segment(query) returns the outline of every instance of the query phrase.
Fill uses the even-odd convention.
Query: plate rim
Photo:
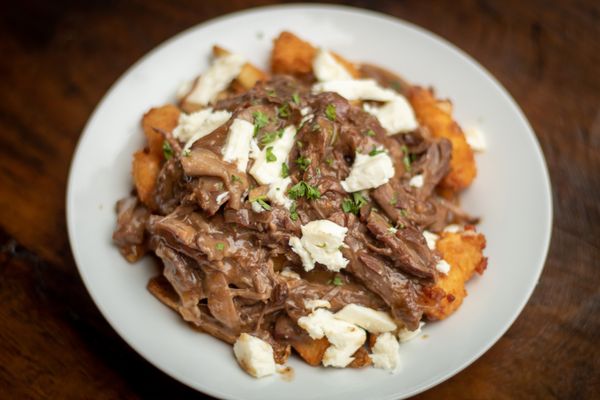
[[[353,6],[318,3],[291,3],[253,7],[221,15],[191,26],[166,39],[141,56],[120,75],[104,94],[88,118],[77,141],[69,167],[65,203],[68,238],[72,254],[79,274],[91,298],[103,317],[120,337],[129,346],[153,366],[175,380],[198,392],[221,398],[238,399],[242,398],[208,388],[199,388],[193,383],[179,376],[173,371],[151,360],[144,350],[126,336],[120,327],[112,319],[109,312],[99,300],[91,282],[82,268],[82,258],[75,244],[73,207],[75,168],[80,161],[81,155],[80,151],[86,139],[86,133],[110,96],[121,83],[130,77],[137,67],[153,55],[182,37],[198,29],[205,28],[229,19],[267,11],[285,11],[296,10],[300,11],[321,10],[365,16],[401,25],[421,35],[435,40],[456,56],[476,69],[506,100],[515,115],[525,127],[528,132],[527,137],[535,150],[535,161],[541,168],[543,178],[544,196],[547,201],[547,210],[545,232],[540,254],[540,259],[535,272],[535,280],[504,326],[483,346],[450,372],[426,379],[421,386],[408,392],[401,394],[399,398],[406,398],[421,393],[438,385],[461,372],[488,351],[510,329],[529,301],[539,281],[547,260],[552,235],[553,221],[553,201],[551,180],[544,154],[536,134],[524,113],[509,91],[483,66],[474,58],[459,47],[443,37],[407,20],[380,12]],[[396,395],[380,397],[385,400],[399,399]]]

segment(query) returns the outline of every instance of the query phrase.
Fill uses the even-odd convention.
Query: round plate
[[[73,252],[83,280],[96,304],[113,327],[134,349],[167,374],[196,389],[221,398],[238,399],[280,399],[283,392],[290,399],[395,399],[415,394],[448,379],[482,355],[509,327],[527,302],[542,270],[550,238],[552,209],[549,179],[542,153],[528,122],[512,98],[492,76],[465,54],[439,37],[406,22],[369,11],[335,6],[294,5],[255,9],[225,16],[185,31],[153,50],[124,74],[101,101],[83,132],[71,167],[67,200],[68,229]],[[174,93],[181,83],[197,75],[206,68],[212,45],[217,43],[248,58],[257,65],[266,67],[273,39],[281,30],[290,30],[314,44],[333,49],[349,59],[377,64],[396,72],[414,83],[433,86],[439,96],[452,99],[458,121],[466,127],[477,125],[485,134],[489,150],[477,156],[478,176],[473,186],[464,193],[462,204],[471,214],[483,217],[479,229],[487,236],[489,264],[484,276],[473,279],[468,285],[469,295],[460,309],[450,319],[425,326],[426,336],[401,345],[401,370],[395,375],[373,368],[357,370],[313,368],[292,357],[289,363],[295,371],[294,378],[288,382],[278,375],[258,380],[251,378],[238,367],[230,346],[190,328],[180,317],[157,301],[146,289],[147,280],[157,272],[148,259],[129,266],[110,241],[115,222],[114,203],[131,191],[131,154],[144,144],[139,118],[151,107],[174,101]]]

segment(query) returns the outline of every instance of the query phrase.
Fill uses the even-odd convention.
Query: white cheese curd
[[[398,333],[398,337],[400,342],[406,342],[411,340],[422,335],[422,329],[425,324],[425,323],[420,321],[419,326],[416,330],[412,331],[409,330],[405,328],[402,328]]]
[[[311,338],[316,339],[320,339],[326,337],[331,344],[327,349],[324,354],[322,362],[324,366],[330,366],[342,368],[345,367],[353,361],[352,355],[363,345],[366,340],[366,334],[364,330],[352,324],[334,318],[333,314],[329,311],[322,308],[318,308],[312,312],[309,316],[305,316],[298,319],[298,324],[301,328],[305,329]]]
[[[301,259],[303,266],[306,271],[311,271],[314,267],[314,260],[308,252],[303,246],[301,240],[297,237],[293,236],[289,239],[288,243],[292,249]]]
[[[312,92],[316,94],[324,92],[335,92],[350,101],[357,100],[366,100],[387,102],[392,100],[399,95],[392,90],[383,88],[377,84],[376,80],[368,79],[357,79],[355,80],[338,80],[316,83],[312,88]]]
[[[252,201],[254,202],[251,202],[251,207],[253,211],[253,212],[257,213],[261,213],[265,211],[263,207],[256,201]]]
[[[411,187],[420,188],[423,186],[424,182],[424,178],[422,174],[421,174],[413,176],[410,180],[409,183],[409,184]]]
[[[289,243],[293,250],[301,257],[305,271],[309,271],[313,269],[316,262],[323,264],[328,270],[337,272],[346,266],[349,261],[343,257],[340,249],[344,244],[344,239],[348,229],[328,220],[315,220],[301,227],[302,231],[302,239],[291,237]]]
[[[227,111],[215,111],[211,108],[208,108],[189,114],[182,113],[179,117],[177,126],[173,131],[173,136],[181,142],[186,142],[184,149],[189,149],[195,141],[209,134],[229,120],[232,114]]]
[[[236,118],[231,125],[229,129],[228,136],[222,150],[223,160],[227,162],[235,163],[239,172],[245,172],[249,161],[250,143],[252,139],[254,131],[254,125],[247,121],[242,119]]]
[[[286,196],[286,191],[291,182],[291,178],[287,177],[279,180],[271,184],[267,193],[267,197],[274,203],[282,206],[289,210],[293,202],[290,198]]]
[[[229,194],[229,190],[218,195],[215,199],[218,204],[220,204]]]
[[[249,374],[254,377],[259,378],[274,374],[277,370],[271,345],[264,341],[256,337],[250,335],[246,333],[242,333],[236,341],[233,347],[234,354],[241,367]]]
[[[318,308],[330,308],[331,306],[330,302],[326,300],[320,299],[306,299],[305,298],[304,303],[305,308],[310,310],[313,311]]]
[[[465,137],[467,142],[474,151],[479,152],[484,152],[487,148],[487,144],[483,132],[477,127],[471,127],[464,130]]]
[[[250,156],[255,159],[254,163],[249,171],[259,184],[264,185],[273,183],[281,179],[281,163],[287,162],[288,156],[294,144],[294,139],[296,132],[296,128],[292,125],[285,127],[281,138],[277,138],[274,142],[268,145],[262,150],[254,146]],[[271,162],[267,160],[267,149],[271,149],[271,153],[275,156],[276,160]]]
[[[176,97],[177,101],[179,101],[183,100],[192,89],[196,80],[192,79],[193,80],[186,81],[181,84],[178,88],[176,92]]]
[[[409,132],[418,128],[418,124],[413,110],[406,98],[398,94],[394,94],[394,98],[381,106],[376,106],[365,104],[363,107],[365,111],[376,117],[382,126],[387,131],[388,135],[391,135],[402,132]]]
[[[346,80],[352,79],[352,76],[341,63],[340,64],[329,51],[323,49],[319,49],[315,57],[314,57],[312,65],[314,74],[319,81]]]
[[[378,311],[370,308],[355,304],[348,304],[341,310],[334,314],[334,318],[354,324],[372,333],[382,333],[396,330],[397,326],[388,313],[382,311]]]
[[[392,161],[387,153],[380,153],[373,156],[357,153],[349,175],[345,180],[341,182],[342,187],[349,193],[378,187],[386,183],[394,176],[395,172]]]
[[[399,367],[399,343],[393,334],[386,332],[378,336],[372,350],[370,357],[372,359],[374,367],[384,369],[393,372]]]
[[[302,108],[300,111],[301,116],[303,116],[303,117],[308,115],[312,112],[312,108],[307,106],[307,107]]]
[[[290,268],[289,267],[285,267],[281,270],[280,275],[290,279],[301,279],[300,275],[295,272]]]
[[[444,232],[455,233],[459,232],[463,230],[463,227],[459,225],[453,224],[449,225],[447,225],[443,230]]]
[[[449,272],[451,268],[450,264],[444,260],[442,259],[437,263],[435,267],[437,271],[445,275],[447,275]]]
[[[394,227],[389,227],[388,230],[389,233],[393,235],[395,235],[398,231],[398,229]]]
[[[423,233],[423,237],[425,238],[427,245],[430,250],[435,250],[436,248],[436,243],[439,239],[438,235],[433,233],[426,230],[424,230]]]
[[[227,88],[230,84],[240,73],[246,61],[242,56],[235,54],[229,54],[215,58],[211,66],[199,77],[190,93],[186,98],[186,101],[192,103],[204,106],[212,102],[218,94]]]

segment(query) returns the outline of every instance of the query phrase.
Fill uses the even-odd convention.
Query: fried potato
[[[450,171],[440,184],[443,187],[457,192],[469,186],[475,177],[476,173],[476,167],[473,152],[466,140],[463,132],[458,124],[453,119],[451,115],[451,104],[447,102],[438,101],[431,90],[426,89],[419,87],[413,87],[409,90],[408,97],[410,102],[420,123],[426,127],[434,137],[441,137],[446,138],[452,142],[452,156],[450,166]]]
[[[162,152],[160,157],[151,153],[147,153],[142,150],[133,154],[132,173],[135,186],[139,197],[142,203],[152,209],[154,202],[153,197],[153,192],[156,185],[156,181],[161,168],[161,162]]]
[[[312,63],[317,50],[313,45],[299,38],[291,32],[284,31],[275,39],[271,57],[271,69],[273,73],[280,74],[286,74],[298,76],[306,75],[312,73]],[[332,53],[336,60],[344,66],[353,77],[358,78],[360,74],[356,67],[349,61],[345,59],[336,53]]]
[[[178,125],[178,121],[180,114],[180,110],[174,105],[168,104],[161,107],[153,108],[144,114],[142,121],[142,125],[144,133],[147,139],[149,149],[151,154],[161,159],[163,158],[163,148],[164,136],[156,130],[161,130],[166,132],[170,132]]]
[[[303,340],[293,341],[291,344],[293,348],[300,356],[307,363],[312,366],[317,366],[321,364],[324,354],[327,349],[330,345],[329,341],[325,337],[317,340]]]
[[[467,294],[465,283],[472,277],[475,272],[482,274],[486,267],[487,261],[482,252],[486,244],[485,236],[477,233],[471,228],[464,232],[456,233],[443,232],[435,247],[451,267],[448,275],[441,274],[432,291],[437,294],[443,293],[441,299],[429,302],[431,306],[426,308],[425,314],[428,318],[436,320],[446,318],[459,308]]]
[[[176,311],[178,310],[179,302],[179,297],[171,285],[163,275],[160,275],[150,279],[147,285],[147,288],[157,299],[170,308]]]
[[[264,80],[268,79],[268,75],[257,67],[250,63],[245,63],[236,79],[232,83],[232,89],[237,93],[243,92],[255,86],[258,81]],[[224,56],[232,53],[221,47],[215,45],[213,48],[213,55],[216,57]]]
[[[366,348],[364,347],[360,347],[353,355],[354,359],[348,366],[348,367],[353,368],[362,368],[368,366],[372,364],[372,361]]]

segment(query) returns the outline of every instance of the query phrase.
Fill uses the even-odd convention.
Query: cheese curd
[[[282,206],[289,210],[293,202],[290,198],[286,196],[286,190],[291,182],[291,178],[287,177],[274,182],[269,186],[269,190],[267,193],[267,197],[274,203]]]
[[[392,372],[398,368],[399,364],[399,343],[392,333],[387,332],[377,336],[375,344],[372,349],[371,359],[373,362],[374,367],[388,370]]]
[[[336,319],[331,312],[322,308],[318,308],[309,315],[298,319],[298,324],[301,328],[305,329],[312,339],[320,339],[324,337],[330,342],[331,346],[325,351],[322,362],[324,366],[329,366],[341,368],[345,367],[355,359],[351,356],[366,342],[366,334],[364,330],[354,325],[341,320]]]
[[[314,310],[318,308],[331,308],[331,305],[329,301],[321,299],[306,299],[305,298],[304,303],[305,308],[310,310]]]
[[[246,62],[244,58],[236,54],[229,54],[216,58],[206,72],[199,77],[191,91],[185,99],[188,102],[204,106],[209,104],[214,101],[217,95],[228,87],[233,80],[238,76]]]
[[[254,125],[243,119],[236,118],[231,125],[229,129],[228,136],[222,151],[224,161],[235,163],[239,172],[245,172],[249,161],[250,143],[252,139],[254,131]]]
[[[436,248],[436,244],[439,237],[438,235],[433,233],[426,230],[424,230],[423,233],[423,237],[425,238],[427,245],[430,250],[435,250]]]
[[[324,265],[328,270],[337,272],[346,266],[349,261],[343,257],[340,248],[345,245],[343,242],[348,229],[328,220],[315,220],[301,227],[302,231],[302,238],[293,237],[289,239],[289,244],[292,248],[300,257],[303,263],[304,269],[308,271],[312,270],[317,262]]]
[[[246,333],[242,333],[236,341],[233,347],[234,354],[240,366],[249,374],[254,377],[259,378],[274,374],[277,370],[271,345],[264,341],[256,337],[250,335]]]
[[[392,160],[387,153],[380,153],[373,156],[357,153],[349,175],[341,184],[345,191],[350,193],[367,189],[376,188],[388,182],[394,176],[395,172]]]
[[[402,328],[398,333],[398,338],[400,342],[406,342],[411,340],[422,335],[422,328],[425,324],[426,323],[420,321],[419,326],[416,330],[412,331],[409,330],[405,328]]]
[[[380,333],[394,331],[398,328],[388,313],[382,311],[378,311],[370,308],[355,304],[348,304],[341,310],[334,314],[335,318],[354,324],[372,333]]]
[[[404,96],[395,93],[393,98],[381,106],[377,106],[366,104],[363,107],[365,111],[376,117],[382,126],[387,131],[388,135],[404,132],[409,132],[418,128],[418,123],[412,108]]]
[[[185,143],[184,150],[189,149],[195,141],[211,133],[230,119],[232,114],[227,111],[213,111],[211,107],[189,114],[181,113],[178,120],[178,124],[173,131],[173,136],[179,140]]]
[[[437,263],[435,267],[437,271],[445,275],[447,275],[449,272],[451,268],[450,264],[446,261],[442,259]]]
[[[410,180],[409,183],[409,184],[411,187],[420,188],[423,186],[424,182],[424,178],[422,174],[421,174],[413,176]]]
[[[259,184],[264,185],[273,183],[281,179],[281,164],[287,161],[290,152],[294,144],[294,138],[296,133],[296,129],[292,124],[283,130],[282,137],[277,139],[271,144],[260,150],[256,144],[251,145],[253,149],[250,154],[250,157],[254,158],[254,163],[249,171]],[[275,161],[269,161],[267,155],[268,150],[275,157]]]
[[[320,81],[343,80],[348,80],[353,78],[343,65],[339,63],[329,51],[323,49],[319,49],[313,61],[313,71],[316,78]]]
[[[487,148],[487,144],[483,132],[477,127],[471,127],[464,130],[465,139],[469,145],[474,151],[479,152],[484,152]]]
[[[312,92],[316,94],[324,92],[334,92],[350,101],[359,100],[365,100],[386,102],[394,99],[398,94],[391,89],[387,89],[380,87],[374,79],[354,79],[352,80],[333,80],[325,82],[316,83],[312,88]]]

